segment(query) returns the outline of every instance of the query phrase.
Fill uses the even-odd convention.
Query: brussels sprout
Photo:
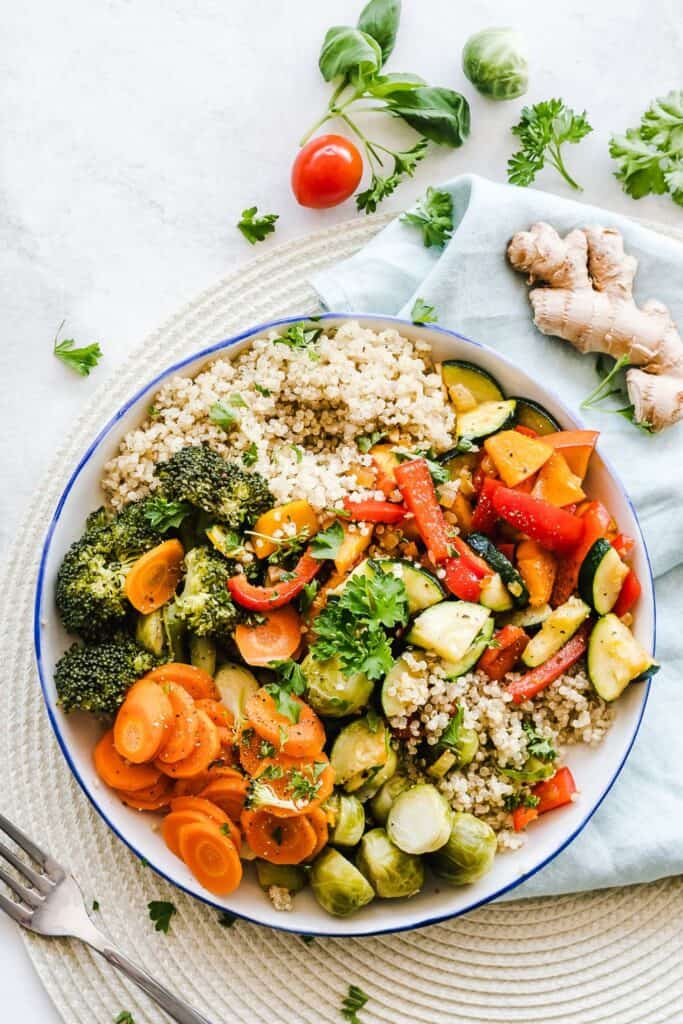
[[[356,673],[349,677],[343,675],[338,658],[334,658],[323,661],[316,661],[310,653],[301,664],[307,684],[306,701],[320,714],[327,717],[342,717],[352,714],[366,706],[371,695],[374,684],[364,673]]]
[[[379,825],[385,825],[390,811],[391,807],[399,794],[410,787],[410,782],[405,776],[398,774],[394,774],[390,779],[383,784],[375,796],[371,799],[370,806],[373,818]]]
[[[215,677],[215,682],[221,701],[231,712],[237,723],[243,721],[245,716],[245,707],[247,699],[259,689],[259,684],[253,674],[243,666],[231,663],[225,663],[219,669]]]
[[[389,748],[388,735],[383,721],[375,715],[355,720],[343,728],[335,740],[331,751],[330,762],[335,772],[336,782],[341,785],[347,782],[354,776],[364,775],[357,783],[356,788],[360,787],[373,769],[381,768],[387,761]]]
[[[298,865],[280,865],[257,859],[255,865],[259,884],[265,891],[272,886],[282,887],[293,893],[301,891],[306,886],[306,872]]]
[[[332,845],[343,846],[355,846],[362,837],[365,826],[365,814],[363,806],[359,799],[355,796],[340,793],[336,793],[327,801],[326,808],[331,814],[333,823],[330,830],[329,841]]]
[[[461,885],[473,882],[483,876],[492,866],[496,850],[496,835],[489,825],[471,814],[460,812],[454,814],[451,832],[447,842],[442,848],[428,857],[428,864],[437,875],[453,885]]]
[[[525,40],[520,33],[510,27],[492,27],[474,34],[467,41],[463,49],[462,61],[465,75],[481,94],[496,100],[507,100],[522,96],[528,89],[528,64]]]
[[[138,616],[136,624],[136,633],[135,638],[139,644],[151,653],[161,658],[165,648],[165,638],[162,609],[157,609],[151,613]]]
[[[400,793],[390,809],[386,825],[387,831],[392,841],[404,852],[414,854],[423,854],[437,850],[447,842],[451,831],[452,812],[444,796],[432,785],[423,783],[414,786]]]
[[[311,887],[318,902],[327,912],[335,916],[345,917],[369,903],[374,897],[374,890],[362,873],[346,858],[337,851],[328,847],[321,853],[312,866],[310,877]]]
[[[396,898],[413,896],[419,892],[424,882],[424,869],[420,857],[403,852],[390,840],[385,830],[381,828],[375,828],[365,834],[362,838],[356,858],[356,866],[368,880],[380,898]]]
[[[379,768],[371,769],[369,774],[363,773],[353,777],[345,785],[347,792],[353,792],[361,802],[365,802],[375,795],[382,785],[395,774],[398,764],[398,758],[394,749],[390,746],[385,764]]]

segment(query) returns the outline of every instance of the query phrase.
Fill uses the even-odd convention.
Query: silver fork
[[[28,885],[24,885],[0,865],[0,878],[13,892],[17,899],[11,899],[0,892],[0,908],[21,926],[42,936],[57,937],[74,937],[89,945],[136,984],[179,1024],[212,1024],[209,1020],[152,978],[115,947],[107,937],[95,927],[87,912],[82,894],[76,880],[54,859],[43,851],[24,833],[0,813],[0,830],[12,839],[41,869],[37,871],[0,840],[0,856],[24,878]]]

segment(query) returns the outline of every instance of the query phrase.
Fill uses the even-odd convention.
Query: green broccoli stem
[[[572,188],[578,191],[583,191],[583,187],[574,180],[569,173],[561,157],[559,145],[552,145],[548,147],[548,151],[550,158],[550,162],[558,172]]]

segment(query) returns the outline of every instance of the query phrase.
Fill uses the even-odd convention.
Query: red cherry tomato
[[[357,188],[363,172],[362,158],[357,148],[350,140],[338,135],[330,134],[314,138],[301,149],[294,162],[291,181],[294,194],[300,205],[315,208],[323,208],[335,206],[347,199]]]

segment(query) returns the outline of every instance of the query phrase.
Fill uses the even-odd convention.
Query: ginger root
[[[541,222],[513,236],[506,253],[513,268],[528,275],[528,283],[543,285],[530,289],[529,296],[536,325],[543,334],[556,336],[568,341],[580,352],[604,353],[617,358],[627,356],[631,367],[626,374],[627,388],[635,422],[657,432],[683,418],[683,342],[667,307],[655,300],[649,300],[640,308],[631,295],[638,260],[624,252],[623,240],[617,229],[594,226],[573,230],[563,240],[552,226]]]

